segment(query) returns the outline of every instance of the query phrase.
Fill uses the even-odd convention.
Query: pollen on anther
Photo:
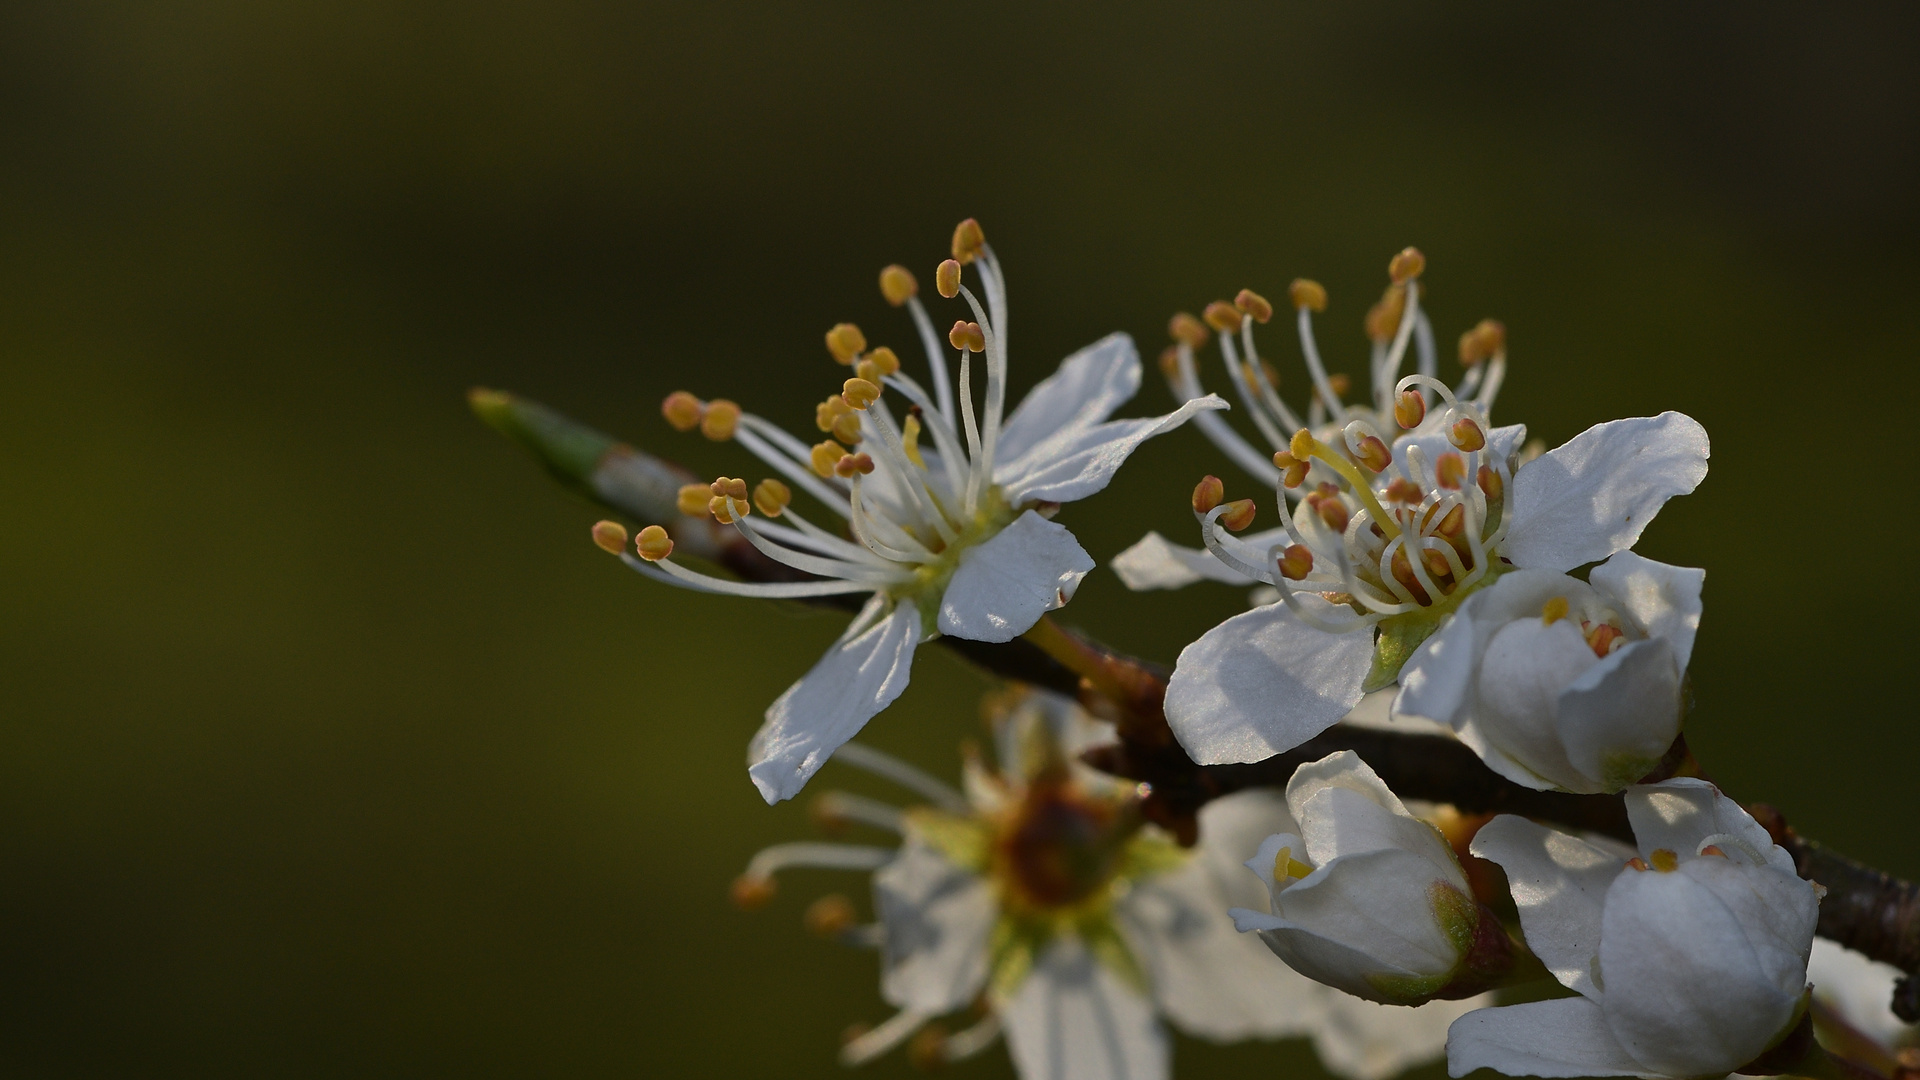
[[[1222,300],[1209,303],[1203,310],[1202,316],[1206,323],[1218,332],[1227,333],[1238,329],[1245,316],[1231,303]]]
[[[1560,620],[1567,617],[1570,607],[1567,597],[1556,596],[1547,600],[1543,606],[1542,617],[1544,624],[1551,625]]]
[[[1491,501],[1497,502],[1501,500],[1504,492],[1504,481],[1498,472],[1494,470],[1489,466],[1483,465],[1477,470],[1476,481],[1485,496]]]
[[[738,908],[744,911],[753,911],[765,907],[775,896],[777,889],[773,878],[742,875],[734,880],[729,891],[731,901]]]
[[[856,378],[847,379],[843,385],[842,397],[851,408],[863,411],[870,407],[880,396],[880,386],[863,378]]]
[[[884,297],[889,304],[896,307],[902,306],[918,292],[917,278],[905,267],[898,264],[892,264],[882,269],[879,279],[880,289]]]
[[[674,549],[674,542],[664,528],[658,525],[649,525],[641,530],[635,538],[636,553],[645,561],[654,562],[670,557]]]
[[[683,432],[690,431],[699,426],[706,411],[706,404],[689,392],[683,390],[671,393],[663,400],[661,408],[662,414],[675,429]]]
[[[1241,532],[1252,524],[1256,513],[1256,503],[1251,499],[1242,499],[1228,503],[1219,520],[1230,532]]]
[[[1179,348],[1175,345],[1169,345],[1158,355],[1158,365],[1164,377],[1170,380],[1177,378],[1179,370]]]
[[[1710,844],[1700,849],[1699,855],[1726,858],[1730,858],[1724,850],[1717,845]]]
[[[1316,313],[1325,312],[1329,296],[1323,285],[1310,279],[1300,278],[1293,281],[1289,287],[1289,297],[1296,310],[1304,309]]]
[[[880,346],[868,353],[864,362],[871,363],[880,376],[890,376],[898,372],[901,365],[896,353],[890,347]]]
[[[1411,430],[1418,427],[1424,418],[1427,410],[1425,399],[1418,391],[1409,389],[1399,394],[1394,407],[1395,421],[1404,429]]]
[[[709,485],[696,483],[682,486],[677,493],[676,504],[679,511],[685,516],[699,517],[706,514],[710,494]]]
[[[851,901],[842,894],[830,893],[815,900],[807,909],[803,917],[803,923],[808,932],[823,938],[835,938],[853,926],[858,918]]]
[[[1472,367],[1501,351],[1505,345],[1505,327],[1497,320],[1485,319],[1461,335],[1459,346],[1459,358],[1463,366]]]
[[[1677,853],[1670,849],[1661,848],[1654,850],[1648,858],[1653,870],[1667,874],[1674,871],[1678,868],[1678,860]]]
[[[1313,556],[1311,550],[1301,544],[1293,544],[1284,549],[1278,561],[1281,574],[1289,580],[1297,581],[1302,580],[1311,572],[1313,565]]]
[[[1468,417],[1462,417],[1454,422],[1449,431],[1449,440],[1457,449],[1467,452],[1477,451],[1485,447],[1486,443],[1484,431],[1477,422]]]
[[[1171,338],[1194,349],[1199,349],[1207,343],[1210,333],[1206,325],[1199,319],[1187,312],[1178,312],[1169,320],[1168,331]]]
[[[625,551],[628,535],[626,528],[618,522],[602,520],[593,525],[591,535],[596,546],[611,554],[621,554]]]
[[[810,463],[816,474],[824,478],[836,475],[836,465],[839,460],[847,456],[848,452],[842,445],[832,440],[827,440],[812,447],[809,455]],[[683,501],[682,505],[684,510],[684,494],[687,489],[683,489]]]
[[[1406,504],[1417,504],[1423,499],[1424,494],[1418,485],[1402,477],[1394,477],[1385,489],[1385,499],[1390,502]]]
[[[961,264],[957,260],[949,259],[941,262],[936,270],[936,290],[944,298],[950,299],[958,296],[962,272]]]
[[[1192,508],[1196,513],[1204,514],[1209,512],[1221,503],[1224,498],[1224,486],[1222,481],[1216,476],[1210,474],[1203,477],[1196,486],[1192,495]]]
[[[755,508],[768,517],[778,517],[792,500],[792,490],[784,483],[776,479],[768,478],[763,480],[753,488],[752,498]]]
[[[1350,512],[1344,502],[1338,498],[1329,497],[1318,500],[1313,507],[1316,513],[1326,527],[1337,534],[1344,534],[1351,520]]]
[[[1458,490],[1465,483],[1465,460],[1458,452],[1446,451],[1439,455],[1435,463],[1435,478],[1440,487],[1450,490]]]
[[[1407,247],[1393,257],[1389,266],[1390,277],[1396,285],[1404,284],[1420,276],[1425,267],[1425,257],[1417,248]]]
[[[844,322],[834,325],[825,335],[825,343],[830,353],[836,361],[843,365],[851,365],[858,356],[866,350],[867,344],[864,335],[857,325]]]
[[[1289,444],[1289,451],[1296,460],[1304,462],[1312,456],[1317,444],[1310,430],[1301,427],[1292,437]]]
[[[833,468],[834,473],[843,478],[850,478],[855,475],[866,475],[874,472],[875,464],[873,458],[867,453],[846,454],[835,462]]]
[[[1360,440],[1358,454],[1361,464],[1374,473],[1384,472],[1392,463],[1392,454],[1384,442],[1377,436],[1367,435]]]
[[[1366,333],[1369,339],[1377,343],[1385,343],[1392,340],[1396,334],[1404,313],[1406,296],[1404,287],[1395,285],[1388,287],[1381,300],[1369,309],[1364,322]]]
[[[976,219],[969,217],[956,226],[952,239],[951,250],[954,259],[963,264],[972,262],[984,246],[985,242],[982,228]]]
[[[1271,319],[1273,312],[1272,304],[1265,298],[1249,289],[1242,288],[1236,295],[1234,304],[1237,309],[1253,319],[1256,323],[1265,324]]]
[[[730,400],[718,399],[708,404],[704,417],[700,421],[700,432],[711,441],[727,441],[733,437],[741,415],[741,408]]]

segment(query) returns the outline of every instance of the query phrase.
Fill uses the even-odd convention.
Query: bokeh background
[[[465,408],[469,385],[508,387],[709,473],[761,475],[732,449],[669,431],[656,405],[673,388],[729,397],[797,427],[842,375],[819,344],[828,324],[854,319],[879,343],[910,340],[873,282],[891,260],[930,273],[957,218],[978,215],[1010,269],[1018,388],[1085,341],[1125,328],[1153,355],[1172,310],[1310,275],[1332,290],[1323,343],[1349,371],[1365,355],[1359,324],[1395,249],[1421,245],[1442,341],[1489,314],[1509,324],[1515,364],[1496,415],[1557,443],[1598,420],[1682,408],[1713,433],[1712,476],[1649,530],[1642,552],[1709,570],[1690,737],[1711,771],[1736,797],[1774,801],[1806,832],[1902,875],[1920,874],[1913,805],[1912,330],[1920,274],[1920,25],[1896,5],[1436,3],[1089,5],[221,2],[121,5],[74,1],[0,10],[0,492],[0,1071],[16,1076],[842,1075],[832,1058],[844,1025],[883,1018],[872,958],[805,937],[797,919],[809,898],[858,878],[796,873],[767,911],[735,912],[725,888],[759,845],[812,835],[804,805],[762,806],[741,763],[761,710],[842,628],[844,617],[671,592],[620,570],[586,541],[597,510],[560,490]],[[1102,561],[1152,527],[1186,538],[1190,484],[1222,463],[1194,431],[1151,443],[1105,495],[1062,516]],[[1232,588],[1131,597],[1105,569],[1089,577],[1067,620],[1161,660],[1242,602]],[[870,740],[944,773],[977,727],[982,678],[936,648]],[[1182,1075],[1317,1075],[1301,1043],[1220,1048],[1182,1041]],[[956,1073],[1008,1075],[998,1050]],[[1168,407],[1152,376],[1133,413]],[[832,767],[815,783],[878,790]]]

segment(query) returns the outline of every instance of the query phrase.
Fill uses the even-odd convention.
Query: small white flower
[[[1312,1035],[1329,1069],[1352,1080],[1378,1080],[1440,1054],[1446,1025],[1462,1011],[1451,1003],[1415,1013],[1361,1002],[1301,977],[1274,960],[1256,939],[1236,933],[1226,909],[1259,893],[1237,860],[1263,836],[1293,823],[1275,792],[1247,791],[1214,800],[1199,813],[1199,844],[1187,852],[1138,819],[1136,787],[1077,764],[1077,751],[1112,738],[1112,731],[1064,698],[1036,692],[1016,706],[997,731],[998,770],[970,765],[963,793],[859,743],[846,743],[835,757],[906,785],[933,804],[906,810],[832,791],[819,797],[826,816],[895,830],[904,837],[898,849],[837,844],[782,844],[756,855],[736,893],[764,900],[776,870],[797,864],[872,870],[877,923],[856,927],[846,900],[822,900],[834,918],[810,920],[844,941],[881,948],[883,997],[900,1012],[847,1044],[842,1058],[864,1063],[906,1042],[923,1061],[953,1061],[982,1051],[1004,1033],[1014,1062],[1025,1080],[1122,1077],[1148,1080],[1169,1075],[1171,1050],[1162,1019],[1197,1037],[1215,1041]],[[933,1021],[971,1008],[984,1009],[959,1030],[948,1034]]]
[[[1628,789],[1625,800],[1641,855],[1627,863],[1601,846],[1504,814],[1480,829],[1471,851],[1501,865],[1507,874],[1529,947],[1575,997],[1474,1011],[1455,1023],[1449,1035],[1449,1071],[1456,1078],[1482,1066],[1513,1075],[1556,1077],[1622,1075],[1652,1078],[1719,1076],[1751,1062],[1800,1019],[1818,903],[1817,886],[1797,877],[1792,860],[1742,808],[1703,780],[1678,779]]]
[[[1528,787],[1587,793],[1619,791],[1648,773],[1678,736],[1682,718],[1682,681],[1699,624],[1704,571],[1671,566],[1622,551],[1592,570],[1588,582],[1541,570],[1517,570],[1467,598],[1446,623],[1420,646],[1402,670],[1394,713],[1446,723],[1498,773]]]
[[[947,362],[911,275],[897,266],[882,273],[882,289],[892,303],[908,307],[926,350],[933,394],[901,370],[892,349],[869,349],[858,328],[843,323],[828,334],[828,348],[857,375],[816,409],[817,426],[835,437],[812,446],[731,403],[673,394],[662,409],[676,426],[734,440],[846,521],[849,535],[807,522],[790,504],[792,489],[773,480],[749,493],[743,480],[722,478],[710,490],[683,492],[683,511],[712,512],[772,559],[815,579],[785,583],[745,583],[704,575],[674,562],[664,536],[621,558],[643,574],[696,590],[752,597],[787,598],[867,593],[872,598],[821,661],[772,705],[749,750],[749,776],[769,803],[793,797],[834,751],[905,690],[916,645],[936,634],[1003,643],[1027,631],[1045,612],[1067,603],[1094,562],[1065,527],[1048,520],[1058,505],[1098,493],[1139,444],[1225,403],[1209,395],[1155,419],[1107,420],[1139,388],[1141,363],[1129,337],[1115,333],[1069,357],[1007,416],[1006,288],[1001,267],[970,218],[955,234],[955,257],[976,267],[985,299],[959,283],[959,262],[943,263],[942,282],[964,297],[977,323],[961,322],[949,336],[959,350],[958,389],[947,381]],[[986,387],[977,417],[972,380],[977,357],[985,357]],[[897,420],[882,394],[893,390],[910,405]]]
[[[1232,913],[1241,931],[1256,931],[1274,953],[1301,974],[1357,997],[1392,1005],[1418,1005],[1438,997],[1457,998],[1484,992],[1511,962],[1511,949],[1497,919],[1480,907],[1450,846],[1434,826],[1413,816],[1357,755],[1345,750],[1299,768],[1287,785],[1287,802],[1301,833],[1270,836],[1246,866],[1269,887],[1271,913],[1236,908]]]

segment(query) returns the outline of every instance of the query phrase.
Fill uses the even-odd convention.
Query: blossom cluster
[[[1011,408],[1006,270],[974,220],[960,224],[933,280],[958,317],[943,337],[905,266],[883,269],[879,286],[924,355],[924,377],[849,322],[824,335],[841,373],[804,439],[731,401],[675,392],[661,408],[674,428],[741,445],[773,475],[679,485],[667,516],[638,531],[601,521],[593,538],[642,576],[696,591],[755,599],[855,599],[859,611],[819,662],[770,705],[748,748],[748,777],[768,803],[794,798],[829,760],[879,776],[913,797],[906,807],[838,790],[814,795],[822,824],[884,833],[886,843],[790,842],[754,854],[733,890],[741,907],[765,905],[782,870],[807,865],[871,873],[871,920],[841,893],[814,901],[805,922],[822,937],[877,950],[890,1017],[849,1037],[841,1057],[856,1065],[902,1047],[922,1065],[959,1061],[1003,1041],[1023,1078],[1162,1077],[1171,1071],[1169,1027],[1206,1040],[1310,1038],[1329,1071],[1374,1080],[1443,1055],[1453,1076],[1486,1067],[1511,1075],[1675,1077],[1870,1068],[1914,1037],[1884,1012],[1886,972],[1814,938],[1823,891],[1749,812],[1709,782],[1681,736],[1706,574],[1633,551],[1661,507],[1705,480],[1711,446],[1702,425],[1679,412],[1601,422],[1551,450],[1491,416],[1509,369],[1505,326],[1485,319],[1459,338],[1460,377],[1444,381],[1415,248],[1391,259],[1386,290],[1367,315],[1366,388],[1329,369],[1314,331],[1328,291],[1304,278],[1286,290],[1310,393],[1291,403],[1256,336],[1276,307],[1251,289],[1173,319],[1159,365],[1176,407],[1159,416],[1113,419],[1141,387],[1143,366],[1130,337],[1115,332],[1066,358]],[[1206,474],[1192,491],[1193,545],[1150,533],[1109,563],[1130,589],[1177,589],[1212,580],[1250,588],[1250,604],[1186,646],[1163,681],[1136,664],[1128,682],[1050,619],[1097,564],[1056,514],[1100,492],[1145,441],[1190,423],[1271,498],[1277,525],[1254,531],[1260,504]],[[965,755],[959,786],[853,739],[906,691],[917,647],[938,637],[1033,646],[1080,677],[1079,698],[1027,686],[996,693],[988,710],[993,756]],[[1612,800],[1632,834],[1401,799],[1361,752],[1306,749],[1341,723],[1454,741],[1513,789]],[[1130,746],[1183,756],[1193,772],[1296,756],[1283,787],[1247,787],[1209,799],[1184,823],[1152,784],[1107,771]],[[757,573],[711,572],[718,537],[753,555]],[[1207,392],[1200,359],[1217,351],[1224,397]]]

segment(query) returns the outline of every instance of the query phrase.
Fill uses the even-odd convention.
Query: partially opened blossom
[[[1355,753],[1343,751],[1298,768],[1287,786],[1287,801],[1300,833],[1271,835],[1245,865],[1269,888],[1269,911],[1236,908],[1232,913],[1241,931],[1256,932],[1274,953],[1301,974],[1357,997],[1390,1005],[1418,1005],[1437,998],[1462,998],[1483,993],[1512,965],[1512,950],[1498,919],[1477,903],[1453,849],[1434,826],[1415,817]]]
[[[1367,692],[1394,684],[1411,653],[1471,595],[1514,567],[1560,573],[1630,548],[1667,498],[1693,490],[1706,473],[1709,446],[1705,431],[1693,419],[1674,412],[1598,425],[1523,465],[1518,453],[1525,429],[1490,427],[1486,397],[1467,398],[1427,374],[1412,374],[1397,380],[1390,412],[1407,433],[1388,442],[1378,409],[1346,409],[1327,388],[1328,424],[1295,430],[1274,460],[1280,469],[1281,530],[1245,541],[1228,532],[1250,504],[1224,501],[1212,477],[1196,489],[1194,508],[1203,541],[1215,561],[1245,578],[1274,587],[1280,601],[1232,617],[1183,650],[1167,688],[1166,716],[1185,750],[1202,764],[1256,761],[1291,749],[1338,721]],[[1390,380],[1418,318],[1418,282],[1407,273],[1405,252],[1395,267],[1405,297],[1394,342],[1375,369]],[[1311,314],[1322,294],[1295,288],[1302,339],[1317,385],[1324,381],[1311,336]],[[1249,322],[1241,321],[1243,344],[1251,344]],[[1504,335],[1494,334],[1493,353],[1504,350]]]
[[[872,870],[876,923],[859,925],[848,899],[825,897],[808,912],[814,929],[882,952],[881,994],[898,1012],[850,1040],[842,1055],[850,1064],[870,1060],[902,1045],[926,1064],[971,1056],[1004,1036],[1015,1065],[1027,1080],[1119,1077],[1148,1080],[1170,1074],[1170,1044],[1162,1023],[1212,1041],[1311,1035],[1330,1069],[1353,1080],[1378,1080],[1439,1054],[1456,1006],[1410,1013],[1354,1000],[1290,972],[1253,938],[1236,933],[1226,909],[1250,891],[1239,858],[1274,828],[1292,826],[1284,802],[1272,792],[1248,791],[1214,800],[1201,811],[1198,846],[1186,852],[1138,818],[1135,786],[1092,771],[1074,760],[1080,748],[1112,738],[1111,730],[1065,699],[1037,692],[1014,705],[996,732],[998,768],[972,762],[962,792],[856,742],[845,745],[835,757],[905,785],[928,804],[901,810],[876,800],[834,792],[822,794],[816,808],[829,820],[865,823],[901,834],[900,847],[841,844],[781,844],[756,855],[735,894],[753,902],[768,898],[776,870],[802,865]]]
[[[717,578],[676,563],[665,531],[652,526],[623,560],[646,575],[695,590],[749,597],[786,598],[866,594],[871,598],[822,660],[772,705],[749,750],[749,775],[769,803],[791,798],[835,750],[905,690],[916,645],[936,634],[1003,643],[1025,632],[1046,612],[1066,603],[1094,562],[1067,529],[1049,519],[1058,506],[1099,492],[1139,444],[1225,402],[1210,397],[1191,400],[1165,417],[1107,420],[1139,388],[1141,364],[1129,337],[1115,333],[1074,354],[1007,413],[1006,278],[971,218],[956,230],[951,259],[938,274],[942,295],[963,297],[972,320],[957,321],[947,340],[957,352],[957,387],[912,275],[897,265],[882,272],[882,291],[890,301],[909,310],[925,350],[931,381],[925,386],[905,372],[891,348],[870,348],[858,327],[841,323],[827,334],[827,348],[854,375],[814,410],[816,426],[831,437],[812,445],[727,400],[703,401],[682,391],[667,398],[662,410],[676,426],[740,444],[785,478],[748,486],[732,477],[682,491],[683,512],[713,515],[804,581],[748,583]],[[809,522],[791,503],[797,487],[841,519],[828,527]],[[981,295],[961,282],[962,263],[976,267]],[[976,408],[973,377],[983,365],[986,387]]]
[[[1740,806],[1700,779],[1676,779],[1628,789],[1625,800],[1640,854],[1626,863],[1605,847],[1505,814],[1480,829],[1472,853],[1499,863],[1507,875],[1528,945],[1558,980],[1580,996],[1474,1011],[1453,1024],[1449,1038],[1449,1071],[1456,1078],[1483,1067],[1514,1075],[1557,1077],[1623,1075],[1653,1078],[1719,1076],[1749,1064],[1791,1030],[1804,1010],[1808,957],[1818,911],[1819,887],[1798,877],[1791,858]]]
[[[1702,570],[1674,567],[1622,551],[1591,571],[1588,582],[1542,570],[1515,570],[1467,598],[1448,621],[1419,647],[1402,670],[1394,713],[1446,723],[1497,772],[1528,787],[1587,793],[1619,791],[1648,773],[1678,736],[1682,718],[1682,683],[1701,616]]]

